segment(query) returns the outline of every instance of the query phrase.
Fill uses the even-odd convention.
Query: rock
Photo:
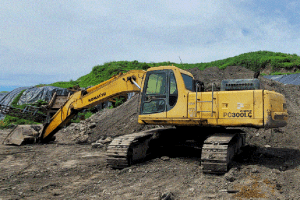
[[[172,194],[174,193],[168,192],[166,194],[165,192],[162,196],[161,194],[160,200],[174,200],[175,198],[176,197]]]
[[[96,123],[92,122],[94,123],[89,124],[89,128],[91,128],[91,129],[96,127]]]
[[[294,165],[293,161],[285,161],[287,162],[283,163],[283,165],[279,167],[279,170],[282,171],[286,171],[286,170]]]
[[[80,125],[79,131],[85,131],[87,129],[85,127],[81,126]]]
[[[58,196],[64,193],[59,189],[53,189],[52,192],[53,197],[54,196]]]
[[[127,173],[130,173],[132,170],[128,168],[123,168],[125,169],[121,169],[119,173],[118,172],[119,175]]]
[[[83,131],[82,132],[81,131],[76,139],[75,139],[77,144],[86,143],[88,142],[88,138],[89,138],[87,134]]]
[[[108,137],[103,141],[105,145],[105,143],[110,143],[112,140],[112,138],[110,137]]]
[[[272,146],[268,145],[263,146],[266,148],[270,148]]]
[[[217,195],[215,194],[209,194],[202,197],[205,199],[217,199]]]
[[[251,168],[251,173],[259,173],[259,170],[257,168],[253,168],[252,170]]]
[[[236,179],[236,178],[230,175],[226,175],[228,176],[225,176],[225,179],[230,182],[234,182]]]
[[[86,134],[85,131],[82,131],[78,134],[81,136],[85,135]]]
[[[287,167],[285,166],[280,166],[279,169],[279,171],[286,171],[287,169]]]
[[[101,143],[92,143],[91,146],[92,144],[92,148],[101,148],[105,146]]]
[[[107,139],[99,139],[96,143],[106,144],[111,142],[112,140],[112,138],[110,137],[105,138]]]
[[[282,186],[278,183],[277,183],[275,188],[278,190],[281,190]]]
[[[289,161],[284,162],[284,164],[283,165],[288,167],[292,167],[294,164],[295,163],[291,160]]]
[[[230,182],[233,182],[237,179],[235,177],[237,176],[239,169],[237,168],[231,168],[233,169],[229,169],[231,170],[224,176],[226,180]]]
[[[162,155],[161,160],[166,161],[170,160],[171,159],[167,156],[163,156]]]
[[[239,191],[239,190],[225,189],[221,189],[223,190],[219,190],[219,192],[230,193],[238,193]]]
[[[80,126],[82,125],[79,124],[74,124],[74,126],[69,128],[76,130],[80,130]]]

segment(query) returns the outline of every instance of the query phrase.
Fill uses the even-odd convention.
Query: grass
[[[0,121],[0,129],[2,129],[7,128],[13,124],[15,125],[30,124],[39,124],[35,122],[34,121],[20,118],[16,117],[11,117],[13,116],[6,115],[4,119]],[[11,105],[13,107],[21,109],[24,109],[26,106],[31,105],[38,107],[39,107],[42,105],[47,104],[47,102],[40,100],[37,103],[33,104],[29,104],[19,105],[17,104],[22,95],[25,90],[22,90],[12,102]]]
[[[295,71],[297,72],[289,73],[275,72],[274,72],[269,75],[287,75],[296,74],[300,73],[300,70]]]
[[[260,70],[267,67],[271,65],[272,73],[279,73],[278,71],[283,68],[284,69],[288,69],[299,68],[295,73],[300,73],[300,57],[296,54],[289,54],[277,52],[263,51],[256,51],[242,54],[237,56],[205,63],[197,63],[193,64],[183,63],[163,62],[155,63],[149,63],[134,61],[116,61],[105,63],[101,65],[94,66],[91,72],[75,80],[57,82],[49,85],[65,88],[72,87],[76,85],[83,87],[93,86],[98,84],[110,78],[114,75],[121,73],[125,73],[131,70],[146,70],[151,67],[164,66],[173,65],[183,69],[187,69],[196,68],[203,70],[209,67],[215,66],[221,69],[224,69],[228,66],[243,66],[253,71]]]
[[[88,110],[89,111],[78,113],[76,117],[71,120],[72,123],[79,123],[81,119],[83,119],[81,120],[87,119],[93,115],[94,113]]]

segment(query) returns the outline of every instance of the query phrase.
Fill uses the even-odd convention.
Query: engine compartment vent
[[[221,83],[221,91],[225,91],[240,90],[256,90],[260,89],[260,81],[257,79],[226,79],[228,80],[223,80]]]

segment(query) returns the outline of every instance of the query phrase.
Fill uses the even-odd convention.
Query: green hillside
[[[83,76],[79,78],[75,81],[73,80],[66,82],[57,82],[50,85],[64,88],[71,87],[75,85],[79,85],[81,87],[86,87],[95,85],[108,79],[112,76],[120,73],[120,72],[124,73],[130,70],[139,69],[147,70],[150,67],[172,65],[172,64],[180,68],[185,69],[190,69],[196,67],[203,71],[206,68],[215,66],[223,69],[229,66],[243,66],[249,69],[254,71],[261,70],[267,67],[271,68],[273,74],[278,74],[279,70],[283,69],[287,70],[296,69],[296,73],[300,73],[300,56],[293,54],[289,54],[277,52],[263,51],[259,51],[253,52],[246,53],[233,57],[227,58],[222,60],[218,60],[206,63],[199,63],[193,64],[183,63],[183,64],[167,62],[155,63],[147,63],[135,61],[117,61],[106,63],[102,65],[98,65],[94,67],[90,73]]]

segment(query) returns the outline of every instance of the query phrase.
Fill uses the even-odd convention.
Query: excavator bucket
[[[3,144],[10,145],[19,145],[17,146],[27,143],[35,143],[39,136],[40,132],[42,129],[43,125],[18,125],[8,134],[3,143]]]

